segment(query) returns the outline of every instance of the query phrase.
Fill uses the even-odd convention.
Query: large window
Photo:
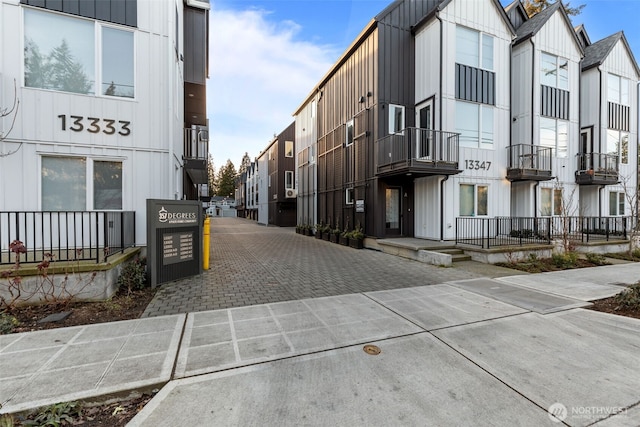
[[[494,66],[494,41],[492,36],[467,28],[460,26],[456,26],[456,61],[457,63],[487,70],[493,70]]]
[[[541,216],[558,216],[562,215],[562,189],[541,188]]]
[[[619,162],[623,164],[628,164],[629,146],[629,134],[626,132],[611,129],[607,129],[607,154],[615,155],[618,156]]]
[[[389,133],[392,134],[401,132],[405,127],[405,121],[404,114],[405,110],[404,106],[389,104]]]
[[[293,157],[294,145],[293,141],[287,141],[286,139],[285,144],[285,157]]]
[[[461,184],[460,187],[460,216],[484,216],[488,215],[488,186],[483,185]]]
[[[609,192],[609,215],[614,216],[623,216],[625,212],[625,193],[621,192]]]
[[[285,171],[285,189],[294,189],[294,172],[292,171]]]
[[[456,103],[456,132],[460,133],[459,141],[461,147],[466,147],[479,148],[477,147],[491,148],[494,140],[494,110],[492,106],[462,101],[458,100]]]
[[[133,32],[109,27],[95,21],[71,17],[29,9],[24,9],[24,86],[37,88],[84,94],[96,94],[134,98],[134,39]],[[96,33],[96,26],[100,29]]]
[[[540,145],[543,146],[552,148],[557,157],[567,157],[568,137],[568,125],[566,121],[544,117],[540,117]]]
[[[613,74],[607,74],[607,100],[621,105],[630,105],[629,98],[629,80]]]
[[[354,122],[355,121],[351,120],[346,123],[345,146],[350,146],[354,141]]]
[[[86,210],[91,206],[96,210],[122,210],[122,163],[118,161],[91,161],[83,157],[65,157],[43,156],[41,160],[41,198],[43,211],[68,211],[75,210],[82,211]],[[92,186],[87,187],[87,176],[93,176]],[[92,167],[93,174],[88,173],[88,167]],[[87,203],[88,200],[93,202]]]
[[[568,79],[568,60],[563,58],[548,54],[543,52],[541,56],[540,79],[541,84],[545,86],[566,90],[569,88]]]

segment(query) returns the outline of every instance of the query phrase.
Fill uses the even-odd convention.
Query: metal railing
[[[377,141],[377,167],[403,163],[408,166],[420,162],[457,164],[459,156],[459,133],[409,127],[399,132],[383,137]]]
[[[105,260],[110,256],[131,247],[135,247],[135,212],[131,211],[0,211],[0,265],[15,263],[15,255],[9,251],[10,243],[15,240],[23,242],[27,252],[20,257],[20,262],[41,262],[46,254],[51,254],[55,261],[94,261],[98,263]]]
[[[595,241],[628,240],[628,231],[632,225],[631,217],[506,217],[484,218],[458,217],[456,221],[456,244],[465,244],[488,249],[492,247],[509,246],[519,246],[527,244],[551,244],[554,239],[568,239],[585,243]]]
[[[613,154],[593,153],[577,153],[577,171],[580,173],[585,173],[598,176],[609,177],[617,180],[619,172],[618,156]]]
[[[552,148],[535,145],[523,144],[516,144],[507,147],[508,151],[508,164],[507,169],[529,170],[544,171],[551,171],[552,167]]]

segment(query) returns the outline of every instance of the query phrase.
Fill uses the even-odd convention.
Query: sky
[[[211,0],[210,35],[209,80],[207,84],[207,108],[210,130],[210,150],[216,171],[229,160],[238,168],[245,151],[253,161],[276,136],[294,121],[293,114],[318,82],[374,16],[383,10],[393,0]],[[570,0],[571,6],[586,5],[581,14],[572,18],[574,26],[584,24],[591,41],[594,42],[623,29],[637,61],[640,61],[640,26],[637,19],[640,14],[640,0]],[[510,4],[511,0],[501,0],[502,5]]]

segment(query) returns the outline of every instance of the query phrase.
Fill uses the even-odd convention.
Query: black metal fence
[[[130,211],[0,211],[0,264],[11,264],[15,262],[15,254],[10,252],[10,243],[15,240],[20,240],[28,251],[20,257],[21,262],[41,262],[46,254],[51,254],[56,261],[94,261],[98,263],[105,260],[110,256],[136,245],[135,212]]]
[[[529,244],[551,244],[554,239],[566,239],[583,242],[618,240],[628,240],[628,231],[633,225],[630,217],[507,217],[481,218],[459,217],[456,221],[456,243],[477,246],[487,249],[492,247],[509,246],[517,246]]]

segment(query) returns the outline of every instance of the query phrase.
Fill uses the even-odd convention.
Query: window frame
[[[405,106],[396,104],[389,104],[389,112],[388,116],[389,122],[388,121],[389,131],[389,135],[396,134],[403,134],[406,127],[406,123]],[[401,129],[396,129],[396,111],[401,111],[401,124],[400,122]]]
[[[494,147],[495,135],[495,108],[491,105],[456,99],[455,109],[456,125],[456,132],[460,133],[460,147],[491,149]],[[477,123],[477,129],[471,129],[476,134],[472,137],[464,136],[469,138],[469,142],[465,142],[463,135],[464,134],[459,126],[458,120],[463,121],[468,124],[469,122],[469,114],[459,114],[458,106],[473,106],[475,110],[473,116],[478,119],[473,123]],[[491,139],[485,138],[482,135],[489,135],[484,125],[491,122],[491,132],[490,130]],[[490,112],[491,118],[488,123],[485,117]]]
[[[35,8],[25,8],[21,18],[23,27],[21,43],[26,46],[26,38],[32,33],[28,33],[27,19],[28,13],[45,17],[54,17],[70,23],[88,23],[92,25],[92,33],[93,43],[91,54],[92,75],[87,77],[91,82],[92,87],[86,92],[71,91],[35,85],[28,85],[27,76],[25,48],[22,49],[22,86],[31,89],[51,91],[69,94],[95,96],[93,97],[135,101],[137,97],[137,63],[136,59],[137,45],[137,35],[135,30],[126,26],[78,16],[59,13],[47,9]],[[104,61],[103,55],[105,51],[104,44],[104,29],[131,33],[131,49],[132,53],[131,64],[132,90],[133,96],[111,95],[103,93],[102,82],[105,73],[104,66],[111,61]],[[48,51],[41,56],[48,57],[52,52]],[[78,51],[76,47],[71,53]]]
[[[626,200],[625,193],[620,191],[609,191],[609,216],[620,216],[620,217],[625,215],[626,205]]]
[[[294,141],[289,140],[285,140],[285,147],[284,154],[286,158],[293,158],[294,156]]]
[[[563,196],[564,196],[562,188],[548,187],[541,187],[540,190],[540,217],[558,217],[563,215],[563,205],[564,201]],[[546,200],[544,199],[548,199],[548,211],[544,204]]]
[[[354,203],[355,196],[355,192],[353,187],[349,187],[345,189],[345,204],[348,205],[353,205]]]
[[[554,157],[559,158],[568,158],[569,142],[569,121],[545,116],[540,116],[538,126],[539,135],[538,136],[538,141],[540,146],[552,149]],[[543,144],[543,121],[553,122],[554,141],[553,145]],[[560,150],[561,135],[560,126],[564,127],[566,131],[566,136],[562,150]],[[559,155],[559,153],[563,153],[565,155]],[[545,141],[549,139],[546,137]],[[550,129],[549,127],[544,129]]]
[[[488,202],[489,185],[482,183],[483,184],[460,183],[459,186],[459,207],[458,209],[460,217],[489,217],[489,200]],[[468,214],[463,213],[462,210],[463,204],[468,204],[463,202],[462,197],[469,193],[462,190],[463,187],[473,187],[473,194],[472,192],[473,199],[471,205],[472,213]],[[484,193],[482,198],[480,193]]]
[[[125,200],[124,194],[125,182],[124,176],[125,170],[125,160],[121,158],[103,157],[96,157],[77,155],[58,155],[54,153],[43,153],[38,155],[39,161],[39,205],[41,210],[46,211],[62,211],[77,210],[89,212],[102,211],[110,211],[119,212],[124,210]],[[60,209],[46,206],[45,199],[45,184],[43,180],[43,171],[45,159],[55,159],[80,160],[84,162],[83,188],[83,194],[81,198],[84,202],[84,206],[80,208],[75,206],[67,209]],[[119,163],[121,172],[119,197],[120,201],[120,208],[96,208],[96,171],[95,164],[99,162],[106,163]]]
[[[456,27],[455,41],[456,39],[455,61],[456,63],[488,71],[495,71],[495,36],[489,33],[470,28],[459,24]],[[475,64],[465,60],[468,55],[459,51],[461,38],[460,37],[462,32],[466,32],[469,34],[474,34],[475,50],[473,57],[476,61]],[[490,65],[486,66],[485,62],[486,58],[485,51],[488,46],[489,45],[484,41],[491,40],[490,46],[491,52]]]
[[[295,178],[294,171],[290,171],[288,170],[286,171],[285,172],[285,181],[284,179],[285,186],[285,190],[291,189],[295,189]],[[291,186],[289,186],[289,178],[290,176],[290,180]]]
[[[345,125],[345,147],[347,147],[353,144],[354,140],[354,120],[352,119],[348,121],[347,121]]]
[[[539,71],[540,84],[546,86],[562,90],[569,91],[569,59],[543,51],[542,50],[541,55]],[[545,57],[549,58],[553,58],[554,67],[554,71],[548,71],[547,74],[555,74],[555,82],[551,85],[544,77],[543,65],[545,61]],[[562,75],[566,76],[566,85],[561,85],[561,77]],[[550,63],[552,61],[546,61]]]

